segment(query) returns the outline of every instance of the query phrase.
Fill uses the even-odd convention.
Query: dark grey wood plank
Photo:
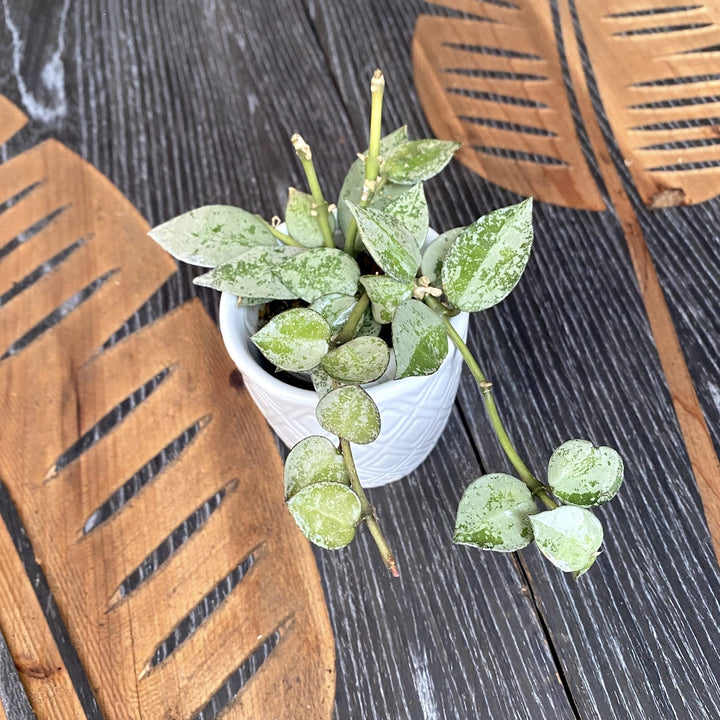
[[[57,137],[109,176],[153,223],[208,202],[229,202],[270,215],[283,211],[288,184],[301,184],[300,170],[285,139],[299,129],[313,145],[325,187],[338,191],[345,168],[363,142],[355,110],[347,113],[303,4],[296,0],[281,2],[152,2],[148,0],[106,4],[77,0],[64,15],[46,1],[9,0],[4,27],[0,24],[0,67],[9,70],[0,80],[0,90],[30,112],[42,95],[54,113],[32,112],[29,127],[5,150],[10,154],[44,137]],[[466,479],[480,473],[472,445],[456,414],[440,449],[410,480],[372,493],[402,565],[403,579],[395,584],[384,573],[365,534],[349,550],[317,553],[337,641],[338,661],[337,717],[342,718],[519,718],[550,716],[568,720],[575,717],[522,569],[512,558],[464,553],[450,546],[454,510]],[[182,269],[121,332],[127,333],[194,295],[191,270]],[[58,50],[56,96],[48,98],[42,87],[42,70]],[[212,313],[218,300],[208,292],[201,296]],[[33,62],[27,61],[40,37],[43,43]],[[364,93],[373,66],[358,83]]]
[[[13,720],[37,720],[23,687],[4,637],[0,629],[0,707],[4,712],[6,717]]]
[[[578,583],[558,575],[531,550],[521,554],[581,717],[609,719],[633,717],[710,718],[720,715],[720,638],[716,620],[720,613],[718,570],[693,478],[652,341],[619,224],[612,213],[595,214],[542,206],[536,212],[537,244],[528,272],[515,294],[502,305],[475,318],[471,343],[493,380],[511,432],[529,463],[542,474],[553,446],[578,435],[618,447],[627,460],[627,484],[617,499],[598,512],[607,527],[606,551],[593,570]],[[353,83],[342,80],[366,72],[366,58],[389,70],[388,125],[401,124],[404,111],[413,131],[428,133],[414,95],[408,49],[417,13],[438,11],[413,0],[389,4],[371,0],[349,6],[318,0],[307,0],[327,56],[348,105],[363,101]],[[446,210],[435,215],[441,228],[467,222],[485,210],[516,201],[516,197],[454,165],[444,179],[432,182],[427,189],[431,201],[445,203]],[[694,270],[688,281],[696,295],[707,294],[699,306],[685,300],[680,280],[670,299],[691,315],[709,304],[716,277],[705,259],[709,252],[688,239],[694,237],[665,214],[663,236]],[[473,382],[465,377],[459,401],[486,468],[493,470],[509,469],[487,427]],[[716,219],[720,208],[717,202],[681,214]],[[716,355],[703,369],[716,388]],[[641,219],[649,236],[657,229],[643,212]],[[703,353],[689,352],[703,361],[714,348],[715,338]],[[713,323],[699,333],[698,345],[706,341]],[[662,279],[676,271],[667,262]],[[690,365],[698,378],[698,361]],[[382,43],[375,28],[383,27]]]

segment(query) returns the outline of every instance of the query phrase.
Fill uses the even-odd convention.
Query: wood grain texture
[[[700,505],[617,218],[544,206],[537,209],[539,241],[526,279],[511,300],[475,321],[474,332],[488,371],[497,381],[505,414],[533,467],[542,468],[552,447],[575,433],[619,446],[628,461],[629,481],[617,501],[601,512],[610,537],[605,555],[581,584],[568,583],[527,551],[517,559],[452,548],[449,543],[455,502],[475,473],[506,468],[482,419],[475,389],[465,381],[460,406],[438,451],[408,481],[371,493],[403,564],[403,586],[391,585],[375,572],[375,551],[364,534],[345,552],[317,552],[338,649],[337,718],[394,719],[479,717],[712,718],[718,707],[718,575]],[[388,78],[385,128],[408,122],[415,137],[429,133],[412,85],[409,46],[419,12],[445,12],[414,0],[393,3],[261,2],[153,3],[141,0],[102,7],[90,1],[72,3],[62,29],[54,5],[33,28],[23,24],[23,2],[8,0],[0,63],[13,68],[12,48],[41,56],[2,80],[2,90],[29,109],[43,93],[42,60],[61,42],[65,114],[32,115],[22,142],[55,134],[111,177],[153,223],[206,202],[229,202],[272,215],[284,207],[287,184],[301,184],[299,168],[280,139],[299,129],[313,142],[326,188],[339,188],[343,166],[364,143],[369,98],[364,81],[379,64]],[[720,406],[711,389],[717,386],[720,331],[709,292],[720,267],[714,243],[683,242],[720,225],[716,203],[654,217],[636,208],[663,283],[699,395],[716,439]],[[454,164],[444,177],[427,185],[435,227],[452,227],[517,198]],[[192,270],[183,269],[126,325],[121,336],[190,297]],[[118,583],[153,550],[148,546],[129,563]],[[14,24],[22,43],[14,45],[7,19]],[[481,470],[469,442],[473,440],[481,457]],[[7,152],[16,153],[23,145],[15,139]],[[211,312],[216,298],[201,295]]]
[[[334,693],[333,641],[313,556],[284,508],[281,466],[268,429],[236,377],[213,324],[196,301],[108,346],[105,342],[174,270],[174,263],[147,238],[147,223],[104,177],[58,142],[48,140],[0,165],[0,202],[32,187],[0,215],[3,278],[0,282],[0,385],[3,397],[0,475],[8,496],[2,504],[3,518],[23,562],[22,571],[2,552],[13,571],[1,574],[2,623],[32,621],[18,593],[29,576],[41,603],[64,662],[38,678],[44,688],[31,696],[38,718],[189,717],[208,720],[222,712],[229,718],[330,717]],[[56,703],[53,675],[63,678],[63,664],[82,703],[81,714],[59,691]],[[31,668],[38,648],[17,635],[13,654],[21,668]],[[67,656],[61,647],[67,635],[75,650]],[[119,590],[132,573],[136,580],[126,593]],[[60,638],[52,619],[68,628]],[[60,612],[47,615],[56,602]],[[31,641],[36,631],[23,631]]]
[[[708,524],[720,557],[720,465],[641,226],[608,149],[591,99],[576,35],[587,37],[591,67],[603,94],[604,106],[627,166],[642,197],[653,207],[695,203],[718,194],[713,136],[712,53],[694,53],[716,35],[710,7],[663,4],[639,13],[633,3],[619,0],[602,9],[581,1],[575,23],[569,0],[557,2],[560,26],[553,19],[553,6],[548,2],[485,5],[484,14],[465,19],[420,15],[413,40],[414,68],[419,96],[437,136],[466,143],[467,153],[458,158],[496,184],[546,202],[595,210],[605,208],[584,158],[568,98],[570,87],[593,155],[593,161],[623,227],[662,366],[704,505]],[[682,145],[690,154],[690,161],[661,170],[653,164],[666,164],[642,145],[652,136],[656,147]],[[437,5],[473,14],[478,4],[464,0],[441,1]],[[651,129],[638,138],[639,122]],[[679,24],[680,17],[692,20],[695,25]],[[564,67],[571,82],[566,88],[563,75]],[[671,90],[684,87],[680,94]]]
[[[5,720],[7,717],[5,707],[15,720],[36,720],[27,696],[21,683],[11,655],[2,633],[0,633],[0,720]]]
[[[437,5],[472,14],[469,18],[421,15],[418,19],[412,45],[414,73],[419,96],[435,136],[464,143],[456,158],[485,178],[524,196],[532,195],[544,202],[591,210],[604,210],[605,205],[578,140],[570,104],[567,97],[561,59],[552,29],[553,23],[551,6],[544,2],[479,4],[473,0],[438,0]]]
[[[560,578],[531,552],[520,554],[580,716],[596,718],[657,717],[712,717],[718,712],[720,671],[717,660],[718,571],[694,481],[623,239],[623,229],[616,217],[537,205],[537,243],[526,277],[508,302],[475,318],[472,345],[496,383],[509,428],[533,467],[542,472],[551,451],[559,442],[578,435],[618,447],[627,460],[628,480],[618,499],[598,512],[607,528],[606,551],[594,570],[580,584]],[[401,3],[390,9],[367,1],[349,33],[350,15],[328,3],[316,2],[311,4],[322,28],[323,43],[336,78],[352,77],[363,70],[361,38],[371,35],[375,17],[384,17],[384,27],[395,27],[395,42],[370,46],[376,64],[394,69],[389,78],[387,121],[393,127],[405,113],[417,133],[428,132],[413,100],[412,88],[403,83],[409,62],[401,50],[410,39],[418,11],[436,11],[419,3]],[[465,222],[489,208],[508,204],[515,198],[455,166],[441,179],[428,184],[427,191],[442,228]],[[508,468],[487,428],[472,380],[466,379],[460,394],[460,405],[488,471]],[[666,214],[661,236],[682,242],[689,212],[671,221]],[[697,280],[713,288],[712,266],[693,267]],[[696,211],[695,217],[718,218],[718,204]],[[365,102],[348,82],[345,103]],[[684,243],[684,253],[702,252],[693,242]],[[709,347],[717,347],[717,338],[707,338]],[[646,214],[640,214],[642,224],[651,222]]]

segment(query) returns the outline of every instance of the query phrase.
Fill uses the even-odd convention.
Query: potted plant
[[[477,382],[491,425],[517,476],[495,472],[472,481],[458,507],[454,542],[509,553],[533,542],[555,566],[579,576],[593,564],[603,539],[602,525],[588,508],[611,499],[623,481],[623,461],[615,450],[574,438],[553,452],[544,483],[522,461],[503,426],[489,383],[465,343],[468,314],[499,304],[516,286],[529,259],[533,240],[531,199],[489,213],[468,226],[451,229],[439,235],[429,230],[423,183],[445,168],[459,145],[439,140],[409,140],[405,127],[381,137],[384,76],[377,70],[371,82],[372,101],[368,150],[352,162],[335,205],[328,204],[317,177],[311,149],[298,134],[291,140],[305,173],[310,193],[290,189],[284,224],[229,206],[208,206],[186,213],[151,230],[151,236],[177,259],[212,269],[194,282],[222,291],[220,317],[224,340],[259,407],[291,449],[285,463],[284,480],[287,505],[305,537],[328,550],[348,545],[361,522],[367,524],[387,568],[397,576],[397,565],[362,486],[402,476],[422,461],[441,433],[451,408],[463,359]],[[407,441],[420,435],[420,449],[413,449]],[[404,457],[387,472],[396,454]]]

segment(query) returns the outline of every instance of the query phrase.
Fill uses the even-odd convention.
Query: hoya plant
[[[397,576],[396,562],[363,489],[353,457],[353,446],[373,443],[380,431],[382,417],[364,386],[386,375],[393,356],[395,380],[437,372],[454,343],[476,381],[492,428],[516,474],[492,473],[472,481],[459,503],[454,542],[502,552],[514,552],[534,542],[550,563],[579,577],[594,563],[603,539],[602,525],[589,508],[612,499],[623,481],[623,461],[615,450],[575,438],[555,449],[542,480],[522,461],[503,425],[488,380],[449,319],[460,311],[480,312],[499,304],[516,286],[528,262],[533,241],[532,199],[489,213],[468,226],[452,228],[428,243],[428,210],[423,184],[448,165],[459,144],[432,139],[410,140],[404,127],[381,137],[384,78],[377,70],[370,85],[372,98],[368,149],[350,165],[335,206],[328,203],[318,180],[311,149],[298,134],[291,140],[307,179],[309,193],[290,188],[283,225],[235,207],[207,205],[154,228],[150,235],[178,260],[212,268],[194,283],[234,294],[239,305],[264,305],[264,323],[250,339],[276,369],[307,375],[318,395],[316,414],[319,424],[338,440],[312,435],[293,446],[285,462],[284,486],[287,505],[302,533],[314,544],[333,550],[351,543],[360,524],[366,524],[388,569]]]

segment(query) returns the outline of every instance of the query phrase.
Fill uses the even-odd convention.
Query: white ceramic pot
[[[354,445],[353,452],[362,485],[366,487],[380,486],[404,477],[420,465],[435,446],[447,422],[456,395],[463,363],[455,346],[449,341],[448,355],[439,370],[431,376],[405,378],[400,380],[385,379],[390,373],[374,383],[364,386],[378,407],[381,419],[381,432],[374,442],[366,446]],[[249,338],[257,329],[258,307],[236,307],[236,296],[222,292],[219,310],[220,329],[226,348],[242,375],[248,391],[272,428],[289,448],[309,435],[323,435],[332,439],[337,439],[322,429],[314,416],[318,397],[314,391],[290,385],[262,367],[259,361],[261,355]],[[466,340],[469,315],[462,312],[450,320],[461,336]],[[431,230],[427,240],[437,237]]]
[[[353,445],[353,451],[362,484],[366,487],[379,486],[402,478],[421,464],[436,444],[447,422],[458,387],[463,361],[451,342],[448,355],[439,370],[434,375],[378,382],[365,387],[379,408],[381,419],[381,433],[374,442],[366,446]],[[227,350],[241,373],[249,393],[273,429],[289,448],[305,437],[316,434],[336,439],[321,428],[314,416],[318,398],[316,392],[289,385],[264,369],[258,361],[260,354],[248,338],[257,330],[258,307],[236,307],[236,296],[223,292],[219,309],[220,328]],[[464,340],[467,336],[468,314],[462,313],[451,319],[453,324]]]

